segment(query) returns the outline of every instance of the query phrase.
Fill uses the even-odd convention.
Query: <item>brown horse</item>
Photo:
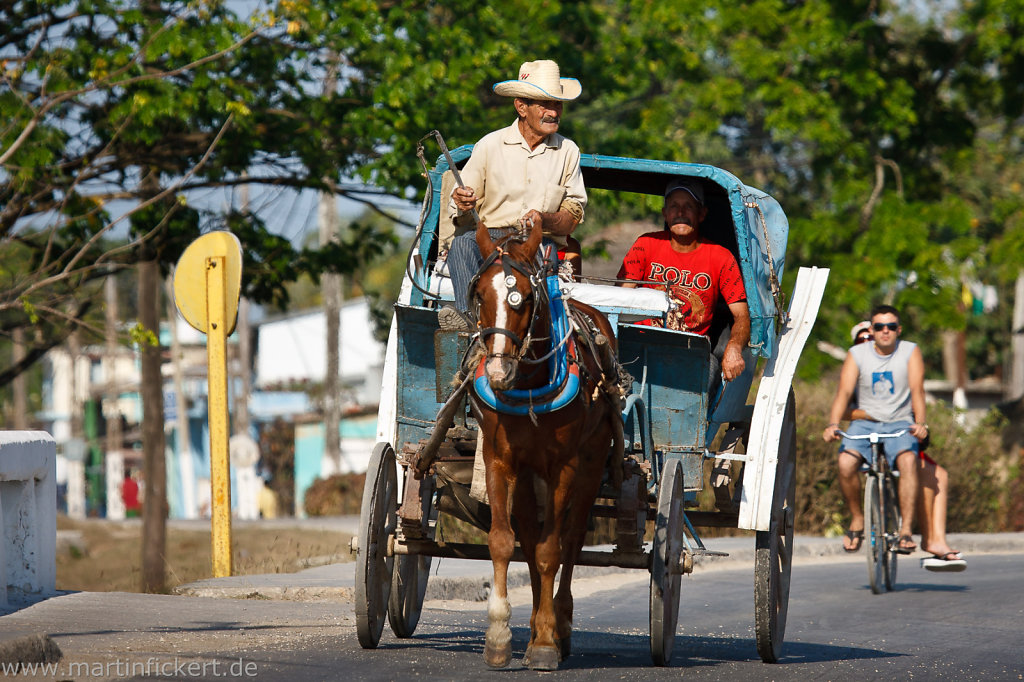
[[[622,449],[621,393],[615,356],[615,338],[608,320],[597,310],[573,301],[569,306],[573,324],[562,338],[553,338],[545,280],[546,269],[536,257],[543,236],[537,224],[525,242],[510,238],[493,242],[483,224],[477,226],[476,238],[485,260],[471,287],[479,324],[477,377],[472,394],[479,422],[491,515],[488,543],[494,571],[484,655],[488,666],[503,667],[511,661],[510,605],[507,594],[507,571],[515,546],[512,517],[516,519],[518,538],[530,572],[533,597],[531,636],[524,662],[533,669],[554,669],[570,652],[573,603],[571,592],[572,570],[583,545],[589,514],[595,501],[607,463],[621,463]],[[563,395],[564,406],[546,411],[542,400],[520,400],[518,414],[488,405],[482,393],[500,397],[531,388],[543,393],[550,380],[545,357],[561,343],[574,347],[568,362],[579,378],[579,389],[571,400]],[[553,596],[555,577],[561,564],[558,594]]]

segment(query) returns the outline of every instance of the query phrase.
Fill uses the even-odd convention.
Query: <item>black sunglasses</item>
[[[899,326],[899,322],[890,322],[886,323],[874,323],[872,326],[875,331],[881,331],[887,328],[891,331],[896,331]]]
[[[872,340],[872,336],[868,334],[864,334],[857,337],[855,341],[855,345]]]

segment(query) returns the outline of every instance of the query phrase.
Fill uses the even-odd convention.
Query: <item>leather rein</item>
[[[504,273],[505,301],[513,310],[520,311],[529,301],[534,300],[532,316],[525,339],[512,331],[501,327],[489,327],[478,329],[477,340],[487,352],[485,341],[487,337],[497,334],[505,335],[518,347],[517,351],[510,353],[498,353],[486,352],[486,359],[507,358],[526,364],[538,364],[550,357],[551,352],[541,358],[535,359],[524,358],[534,339],[534,330],[539,319],[540,311],[547,308],[549,301],[546,289],[543,283],[551,266],[545,263],[539,265],[535,262],[525,262],[512,258],[510,253],[500,245],[488,255],[468,286],[473,294],[474,315],[478,321],[481,300],[476,288],[482,274],[497,262],[501,265]],[[518,272],[526,278],[530,284],[530,290],[526,292],[520,291],[515,273]],[[548,337],[537,337],[538,340]]]

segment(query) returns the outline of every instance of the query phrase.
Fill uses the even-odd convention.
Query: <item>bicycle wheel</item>
[[[867,545],[867,560],[869,581],[871,589],[874,594],[881,594],[885,589],[883,573],[887,551],[882,510],[882,500],[879,487],[879,482],[877,476],[869,475],[865,479],[864,500],[865,526],[865,538]]]
[[[886,476],[884,483],[885,536],[894,545],[898,542],[901,519],[897,492],[892,476]],[[894,551],[885,551],[884,583],[887,590],[893,590],[896,583],[898,553]]]

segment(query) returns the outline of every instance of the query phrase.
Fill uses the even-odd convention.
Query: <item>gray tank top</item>
[[[875,419],[882,422],[913,421],[911,398],[907,369],[910,357],[917,344],[899,339],[892,354],[885,356],[878,353],[873,343],[862,343],[851,348],[850,352],[858,367],[859,374],[856,394],[860,407]]]

